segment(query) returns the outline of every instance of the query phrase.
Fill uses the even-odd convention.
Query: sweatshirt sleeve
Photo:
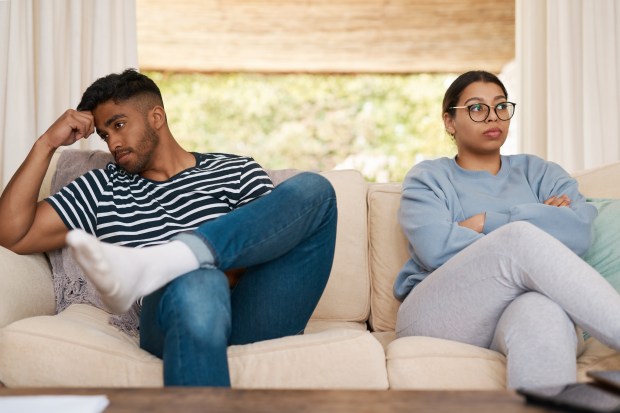
[[[463,227],[459,226],[450,207],[456,195],[448,178],[436,173],[432,165],[421,163],[410,171],[404,181],[399,212],[399,221],[402,229],[409,242],[410,255],[417,264],[428,271],[432,271],[440,266],[454,255],[484,235]]]
[[[592,224],[597,215],[596,207],[587,203],[585,197],[579,192],[577,181],[558,165],[552,162],[548,162],[536,157],[529,157],[526,174],[531,187],[538,199],[538,203],[529,203],[513,206],[507,214],[493,213],[487,213],[484,230],[486,234],[504,224],[515,221],[526,221],[531,223],[550,234],[563,243],[577,254],[582,256],[592,243]],[[571,201],[569,207],[558,207],[546,205],[543,202],[553,196],[560,196],[566,194]]]

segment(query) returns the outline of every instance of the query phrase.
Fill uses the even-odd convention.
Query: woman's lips
[[[498,138],[500,137],[502,133],[501,129],[497,128],[493,128],[486,130],[484,133],[485,136],[492,138]]]

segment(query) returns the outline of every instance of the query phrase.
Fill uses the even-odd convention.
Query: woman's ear
[[[443,115],[444,125],[446,132],[452,136],[454,136],[456,131],[454,125],[454,120],[452,116],[447,112],[446,111]]]
[[[156,105],[150,110],[149,115],[149,122],[151,123],[151,127],[156,130],[160,128],[166,124],[166,114],[164,109],[162,106]]]

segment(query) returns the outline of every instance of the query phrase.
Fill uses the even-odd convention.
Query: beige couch
[[[500,389],[505,387],[505,357],[493,351],[450,341],[425,337],[411,337],[396,340],[393,332],[398,304],[392,296],[392,281],[407,257],[406,242],[396,221],[400,184],[368,184],[356,170],[324,172],[336,189],[339,209],[338,234],[334,267],[326,290],[308,326],[306,334],[241,346],[230,346],[228,353],[233,387],[245,388],[422,389]],[[20,256],[0,248],[0,380],[8,387],[43,386],[80,386],[133,387],[162,385],[162,362],[139,348],[136,339],[122,333],[108,323],[108,313],[89,305],[77,304],[56,315],[50,267],[44,255]],[[589,196],[620,198],[620,163],[577,174],[583,193]],[[588,339],[586,351],[579,359],[579,379],[584,380],[587,369],[620,369],[620,355],[593,339]],[[46,178],[41,196],[48,194],[54,163]]]

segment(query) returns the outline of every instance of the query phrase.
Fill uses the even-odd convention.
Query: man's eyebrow
[[[113,123],[115,121],[126,116],[127,115],[122,114],[118,114],[113,116],[112,117],[105,121],[104,126],[107,127]]]

